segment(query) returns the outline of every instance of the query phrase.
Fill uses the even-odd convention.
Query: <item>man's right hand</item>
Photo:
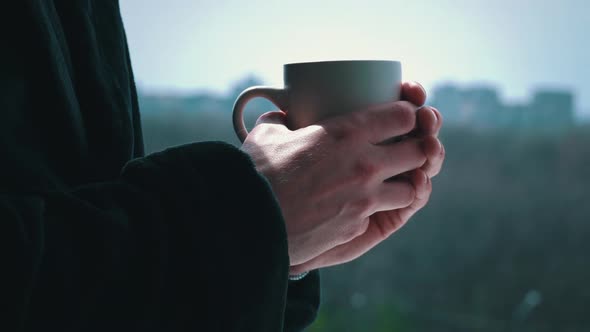
[[[420,168],[428,162],[425,151],[441,145],[433,135],[420,138],[408,138],[396,143],[378,144],[390,138],[407,134],[416,128],[416,106],[408,102],[399,101],[368,110],[334,117],[311,126],[291,131],[285,125],[285,112],[268,112],[260,117],[256,126],[250,133],[241,148],[251,156],[258,170],[269,180],[282,209],[288,235],[290,266],[300,265],[363,234],[369,229],[370,217],[381,211],[397,210],[410,207],[416,199],[416,187],[421,188],[428,177]],[[411,177],[395,177],[413,170]]]

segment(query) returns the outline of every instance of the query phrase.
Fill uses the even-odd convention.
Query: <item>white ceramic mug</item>
[[[397,61],[381,60],[345,60],[343,61],[328,61],[285,64],[283,68],[284,80],[284,88],[276,88],[261,86],[250,87],[242,92],[238,97],[233,108],[233,125],[237,135],[242,142],[246,139],[248,133],[243,120],[243,109],[247,102],[253,98],[260,97],[268,99],[280,109],[287,113],[287,126],[291,129],[301,128],[315,123],[330,116],[361,110],[369,106],[399,100],[401,89],[401,63]]]

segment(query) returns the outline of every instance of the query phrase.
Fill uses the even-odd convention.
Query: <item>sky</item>
[[[453,82],[461,86],[476,84],[492,85],[499,89],[502,97],[509,102],[525,102],[536,88],[570,89],[575,95],[576,108],[586,117],[590,117],[590,34],[590,0],[503,0],[357,1],[308,0],[288,1],[231,0],[120,0],[121,11],[126,29],[136,79],[140,90],[190,92],[201,90],[219,93],[226,93],[236,81],[254,73],[268,85],[282,86],[282,64],[295,62],[346,59],[388,59],[402,61],[403,79],[421,82],[428,90],[443,82]]]

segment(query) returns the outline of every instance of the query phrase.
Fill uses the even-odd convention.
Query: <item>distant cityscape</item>
[[[574,105],[574,96],[572,92],[565,90],[540,89],[533,92],[531,99],[525,103],[507,103],[502,100],[496,88],[483,86],[460,88],[453,84],[442,84],[433,89],[432,96],[430,103],[434,106],[444,111],[445,121],[450,124],[474,126],[481,129],[492,128],[513,128],[543,130],[561,130],[573,126],[576,120]]]
[[[249,76],[235,83],[228,94],[215,94],[207,92],[197,92],[190,94],[177,95],[173,93],[140,93],[139,100],[142,112],[149,113],[163,111],[170,111],[205,112],[209,113],[214,112],[231,112],[235,101],[238,95],[244,90],[249,87],[259,85],[263,85],[263,82],[254,76]],[[272,110],[277,108],[270,102],[261,98],[256,98],[247,104],[246,110],[255,110],[259,112],[264,112]]]
[[[513,103],[505,102],[495,87],[491,86],[459,86],[452,83],[445,83],[437,86],[430,92],[428,103],[440,109],[447,125],[462,126],[469,126],[482,129],[518,128],[523,130],[562,131],[576,124],[575,103],[575,96],[570,90],[540,89],[534,91],[530,99],[523,103]],[[235,84],[229,93],[225,95],[206,93],[197,93],[185,95],[155,94],[140,94],[141,111],[147,113],[165,111],[213,112],[231,112],[235,99],[239,93],[249,86],[262,85],[262,81],[253,76],[249,76]],[[247,105],[247,111],[254,110],[260,113],[277,108],[265,99],[257,98]]]

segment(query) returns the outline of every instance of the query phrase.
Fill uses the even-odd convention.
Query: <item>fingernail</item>
[[[433,114],[434,113],[437,120],[438,123],[441,119],[440,118],[440,112],[437,108],[433,107],[430,108],[433,110]]]
[[[438,115],[437,112],[438,112],[440,111],[436,108],[432,106],[429,107],[433,110],[433,111],[437,117],[438,119]]]
[[[422,84],[421,84],[418,82],[414,81],[415,85],[416,83],[423,91],[425,95],[426,93],[426,91]]]
[[[438,122],[439,120],[439,118],[437,114],[436,109],[433,107],[429,107],[430,111],[433,113],[435,121],[434,123],[435,127]]]

